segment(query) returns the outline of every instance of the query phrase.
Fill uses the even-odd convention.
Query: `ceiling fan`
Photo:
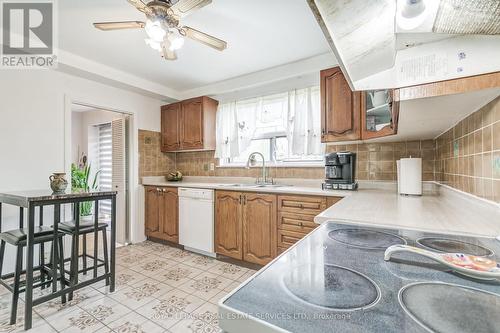
[[[155,0],[145,3],[141,0],[126,0],[140,11],[146,15],[146,22],[140,21],[104,22],[94,23],[95,28],[105,31],[125,29],[133,29],[144,28],[149,38],[145,39],[146,44],[158,51],[166,60],[177,60],[176,50],[180,49],[184,43],[184,37],[186,37],[211,47],[217,50],[222,51],[227,48],[227,42],[190,27],[181,25],[179,20],[196,10],[210,4],[213,0],[177,0]]]

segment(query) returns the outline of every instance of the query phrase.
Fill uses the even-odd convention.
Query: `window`
[[[112,130],[111,123],[107,123],[98,126],[98,160],[100,173],[99,174],[99,189],[102,191],[111,191],[112,187]],[[100,214],[104,216],[110,216],[111,212],[111,204],[110,200],[100,201],[99,206]]]
[[[320,102],[319,87],[312,87],[263,97],[222,104],[219,107],[217,115],[217,142],[216,157],[219,157],[221,166],[239,166],[246,163],[249,156],[252,152],[259,152],[263,154],[267,162],[277,165],[290,166],[305,163],[313,165],[322,164],[324,148],[320,141]]]

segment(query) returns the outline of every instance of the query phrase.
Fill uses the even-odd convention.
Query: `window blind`
[[[102,191],[110,191],[112,188],[112,130],[111,123],[99,125],[98,155],[99,163],[99,168],[100,172],[99,177],[99,189]],[[108,216],[111,212],[111,203],[108,199],[99,203],[100,213],[102,215]]]

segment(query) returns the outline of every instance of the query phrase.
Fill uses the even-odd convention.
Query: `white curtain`
[[[289,148],[291,155],[307,156],[308,155],[320,155],[324,153],[324,148],[321,142],[320,102],[319,91],[318,87],[313,87],[299,90],[290,91],[288,95],[289,103],[289,123],[288,134]]]
[[[299,156],[320,155],[324,153],[324,146],[320,141],[320,108],[319,87],[313,87],[304,89],[290,91],[286,94],[282,94],[284,103],[288,102],[288,109],[284,116],[288,119],[286,131],[289,144],[289,155]],[[216,145],[215,158],[233,158],[238,156],[249,147],[256,133],[257,116],[262,110],[264,97],[240,101],[220,104],[217,112]]]
[[[255,130],[255,117],[258,107],[259,101],[255,100],[245,100],[247,101],[225,103],[219,105],[216,117],[216,147],[215,158],[233,158],[239,156],[241,152],[248,148],[251,143]]]
[[[220,104],[217,111],[216,118],[216,147],[215,158],[231,158],[239,155],[238,140],[238,126],[236,118],[236,102],[231,102],[233,103]]]

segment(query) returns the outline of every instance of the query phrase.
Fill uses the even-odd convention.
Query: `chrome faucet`
[[[250,169],[251,163],[255,158],[256,155],[259,155],[262,159],[262,177],[256,179],[256,183],[259,184],[274,184],[274,182],[272,178],[268,178],[267,175],[265,163],[265,158],[263,154],[259,152],[254,152],[249,155],[246,165],[246,169]]]

